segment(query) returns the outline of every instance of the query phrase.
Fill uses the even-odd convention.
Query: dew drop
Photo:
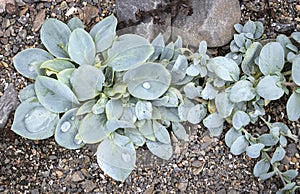
[[[238,59],[238,55],[234,54],[232,57],[232,59],[237,60]]]
[[[78,145],[82,143],[83,141],[79,139],[74,139],[74,143]]]
[[[25,116],[25,118],[28,118],[29,117],[29,113],[28,112]]]
[[[60,128],[62,132],[67,132],[71,127],[71,123],[67,121],[66,121],[63,123],[62,124]]]
[[[122,155],[121,155],[124,162],[130,162],[131,161],[131,157],[129,153],[123,152]]]
[[[150,83],[148,82],[144,82],[142,85],[144,89],[150,89],[151,87]]]
[[[33,72],[35,69],[33,65],[31,64],[29,64],[28,70],[31,72]]]
[[[71,120],[74,121],[75,119],[74,115],[73,117],[72,115]]]

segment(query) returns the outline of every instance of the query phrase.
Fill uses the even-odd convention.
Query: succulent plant
[[[277,193],[292,192],[299,188],[292,180],[299,174],[296,170],[280,171],[278,166],[286,153],[285,148],[289,141],[298,141],[298,139],[284,123],[278,122],[273,123],[263,117],[266,113],[264,108],[271,101],[280,99],[283,95],[288,94],[291,87],[292,91],[286,106],[288,118],[292,121],[298,120],[300,116],[300,55],[298,47],[287,37],[283,35],[278,36],[275,42],[271,42],[264,45],[255,41],[263,37],[263,23],[250,21],[244,25],[238,24],[234,26],[238,33],[230,44],[231,52],[225,56],[211,57],[207,55],[207,45],[205,41],[200,42],[198,52],[183,48],[181,36],[174,42],[166,44],[161,33],[151,42],[140,36],[132,34],[117,36],[116,31],[117,21],[114,16],[109,16],[95,25],[89,33],[84,30],[82,22],[77,18],[72,18],[67,25],[55,19],[47,19],[41,28],[41,40],[46,49],[31,48],[20,52],[14,58],[14,66],[23,76],[36,81],[21,90],[19,97],[22,102],[16,111],[12,130],[21,136],[31,139],[44,139],[54,135],[56,142],[63,147],[70,149],[77,149],[87,144],[99,144],[96,154],[98,163],[102,170],[115,180],[124,181],[135,167],[137,147],[146,145],[154,155],[167,160],[173,155],[170,133],[174,134],[180,140],[189,141],[183,122],[198,124],[202,122],[212,136],[221,136],[226,122],[233,126],[225,133],[225,142],[235,156],[245,152],[251,158],[261,158],[254,167],[254,176],[264,180],[278,174],[285,186]],[[247,125],[256,122],[261,119],[269,128],[269,133],[254,135],[247,131]],[[300,43],[300,33],[296,32],[291,35],[294,42]]]

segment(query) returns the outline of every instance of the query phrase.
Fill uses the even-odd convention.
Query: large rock
[[[190,4],[193,10],[193,15],[188,16],[180,11],[172,23],[172,39],[175,40],[179,34],[183,38],[184,44],[191,46],[198,47],[201,40],[206,40],[209,47],[217,47],[222,46],[230,42],[233,36],[234,32],[233,24],[240,23],[241,13],[240,5],[238,0],[189,0]]]
[[[0,99],[0,129],[4,128],[8,120],[10,113],[17,109],[18,104],[19,106],[18,94],[16,90],[12,84],[11,83],[5,91],[3,95]]]
[[[118,31],[118,34],[132,33],[140,35],[150,40],[154,39],[161,32],[164,36],[165,40],[169,39],[171,35],[171,15],[167,13],[163,12],[158,13],[158,12],[150,14],[147,12],[157,9],[159,5],[165,5],[169,0],[153,0],[149,1],[139,0],[115,0],[116,8],[116,12],[119,22],[124,22],[130,26],[125,28]],[[154,18],[156,16],[160,18],[160,22],[156,22]],[[135,15],[138,15],[141,14],[137,19]],[[138,25],[131,25],[135,23]]]

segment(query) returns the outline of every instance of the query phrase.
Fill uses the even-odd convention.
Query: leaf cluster
[[[238,155],[244,152],[251,158],[261,158],[254,167],[254,175],[264,180],[278,174],[285,185],[281,192],[293,192],[299,187],[292,181],[298,174],[297,170],[280,171],[278,167],[286,152],[285,148],[289,141],[299,141],[286,124],[280,122],[272,123],[264,119],[265,111],[264,107],[271,101],[280,99],[284,95],[290,95],[286,105],[288,119],[295,122],[300,116],[300,54],[299,50],[300,32],[292,33],[292,41],[284,35],[279,35],[275,41],[263,45],[259,42],[263,37],[264,28],[261,22],[248,21],[244,26],[236,23],[235,28],[238,33],[230,44],[231,52],[224,56],[210,57],[207,53],[207,44],[203,40],[199,45],[199,49],[195,52],[183,47],[181,36],[174,42],[166,44],[161,33],[151,43],[143,37],[134,34],[116,35],[117,19],[113,16],[109,16],[94,26],[90,32],[86,32],[81,21],[77,18],[72,18],[67,25],[55,19],[47,19],[41,28],[41,38],[46,50],[31,48],[20,52],[14,58],[14,66],[22,75],[35,81],[20,92],[21,103],[16,112],[12,130],[21,136],[31,139],[44,139],[53,135],[58,144],[69,149],[77,149],[86,144],[100,143],[96,154],[99,166],[107,174],[117,180],[124,181],[135,167],[137,147],[146,145],[151,152],[162,159],[169,159],[172,155],[171,134],[186,142],[188,138],[183,122],[198,124],[202,122],[212,136],[219,136],[223,131],[226,122],[233,126],[225,134],[225,141],[233,154]],[[246,126],[261,119],[269,128],[269,133],[256,135],[247,131]]]

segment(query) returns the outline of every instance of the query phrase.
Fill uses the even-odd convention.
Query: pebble
[[[97,186],[93,181],[89,180],[85,180],[82,184],[82,186],[84,190],[84,192],[87,192],[88,193],[94,190],[96,187]]]
[[[36,32],[39,31],[39,30],[44,22],[45,14],[45,10],[42,10],[38,12],[37,16],[36,16],[34,21],[33,24],[32,31]]]
[[[186,189],[188,185],[188,180],[181,180],[178,184],[178,189],[182,192],[186,191]]]
[[[75,171],[71,177],[71,180],[74,182],[79,182],[85,179],[81,172],[80,171],[76,171],[76,173]]]

